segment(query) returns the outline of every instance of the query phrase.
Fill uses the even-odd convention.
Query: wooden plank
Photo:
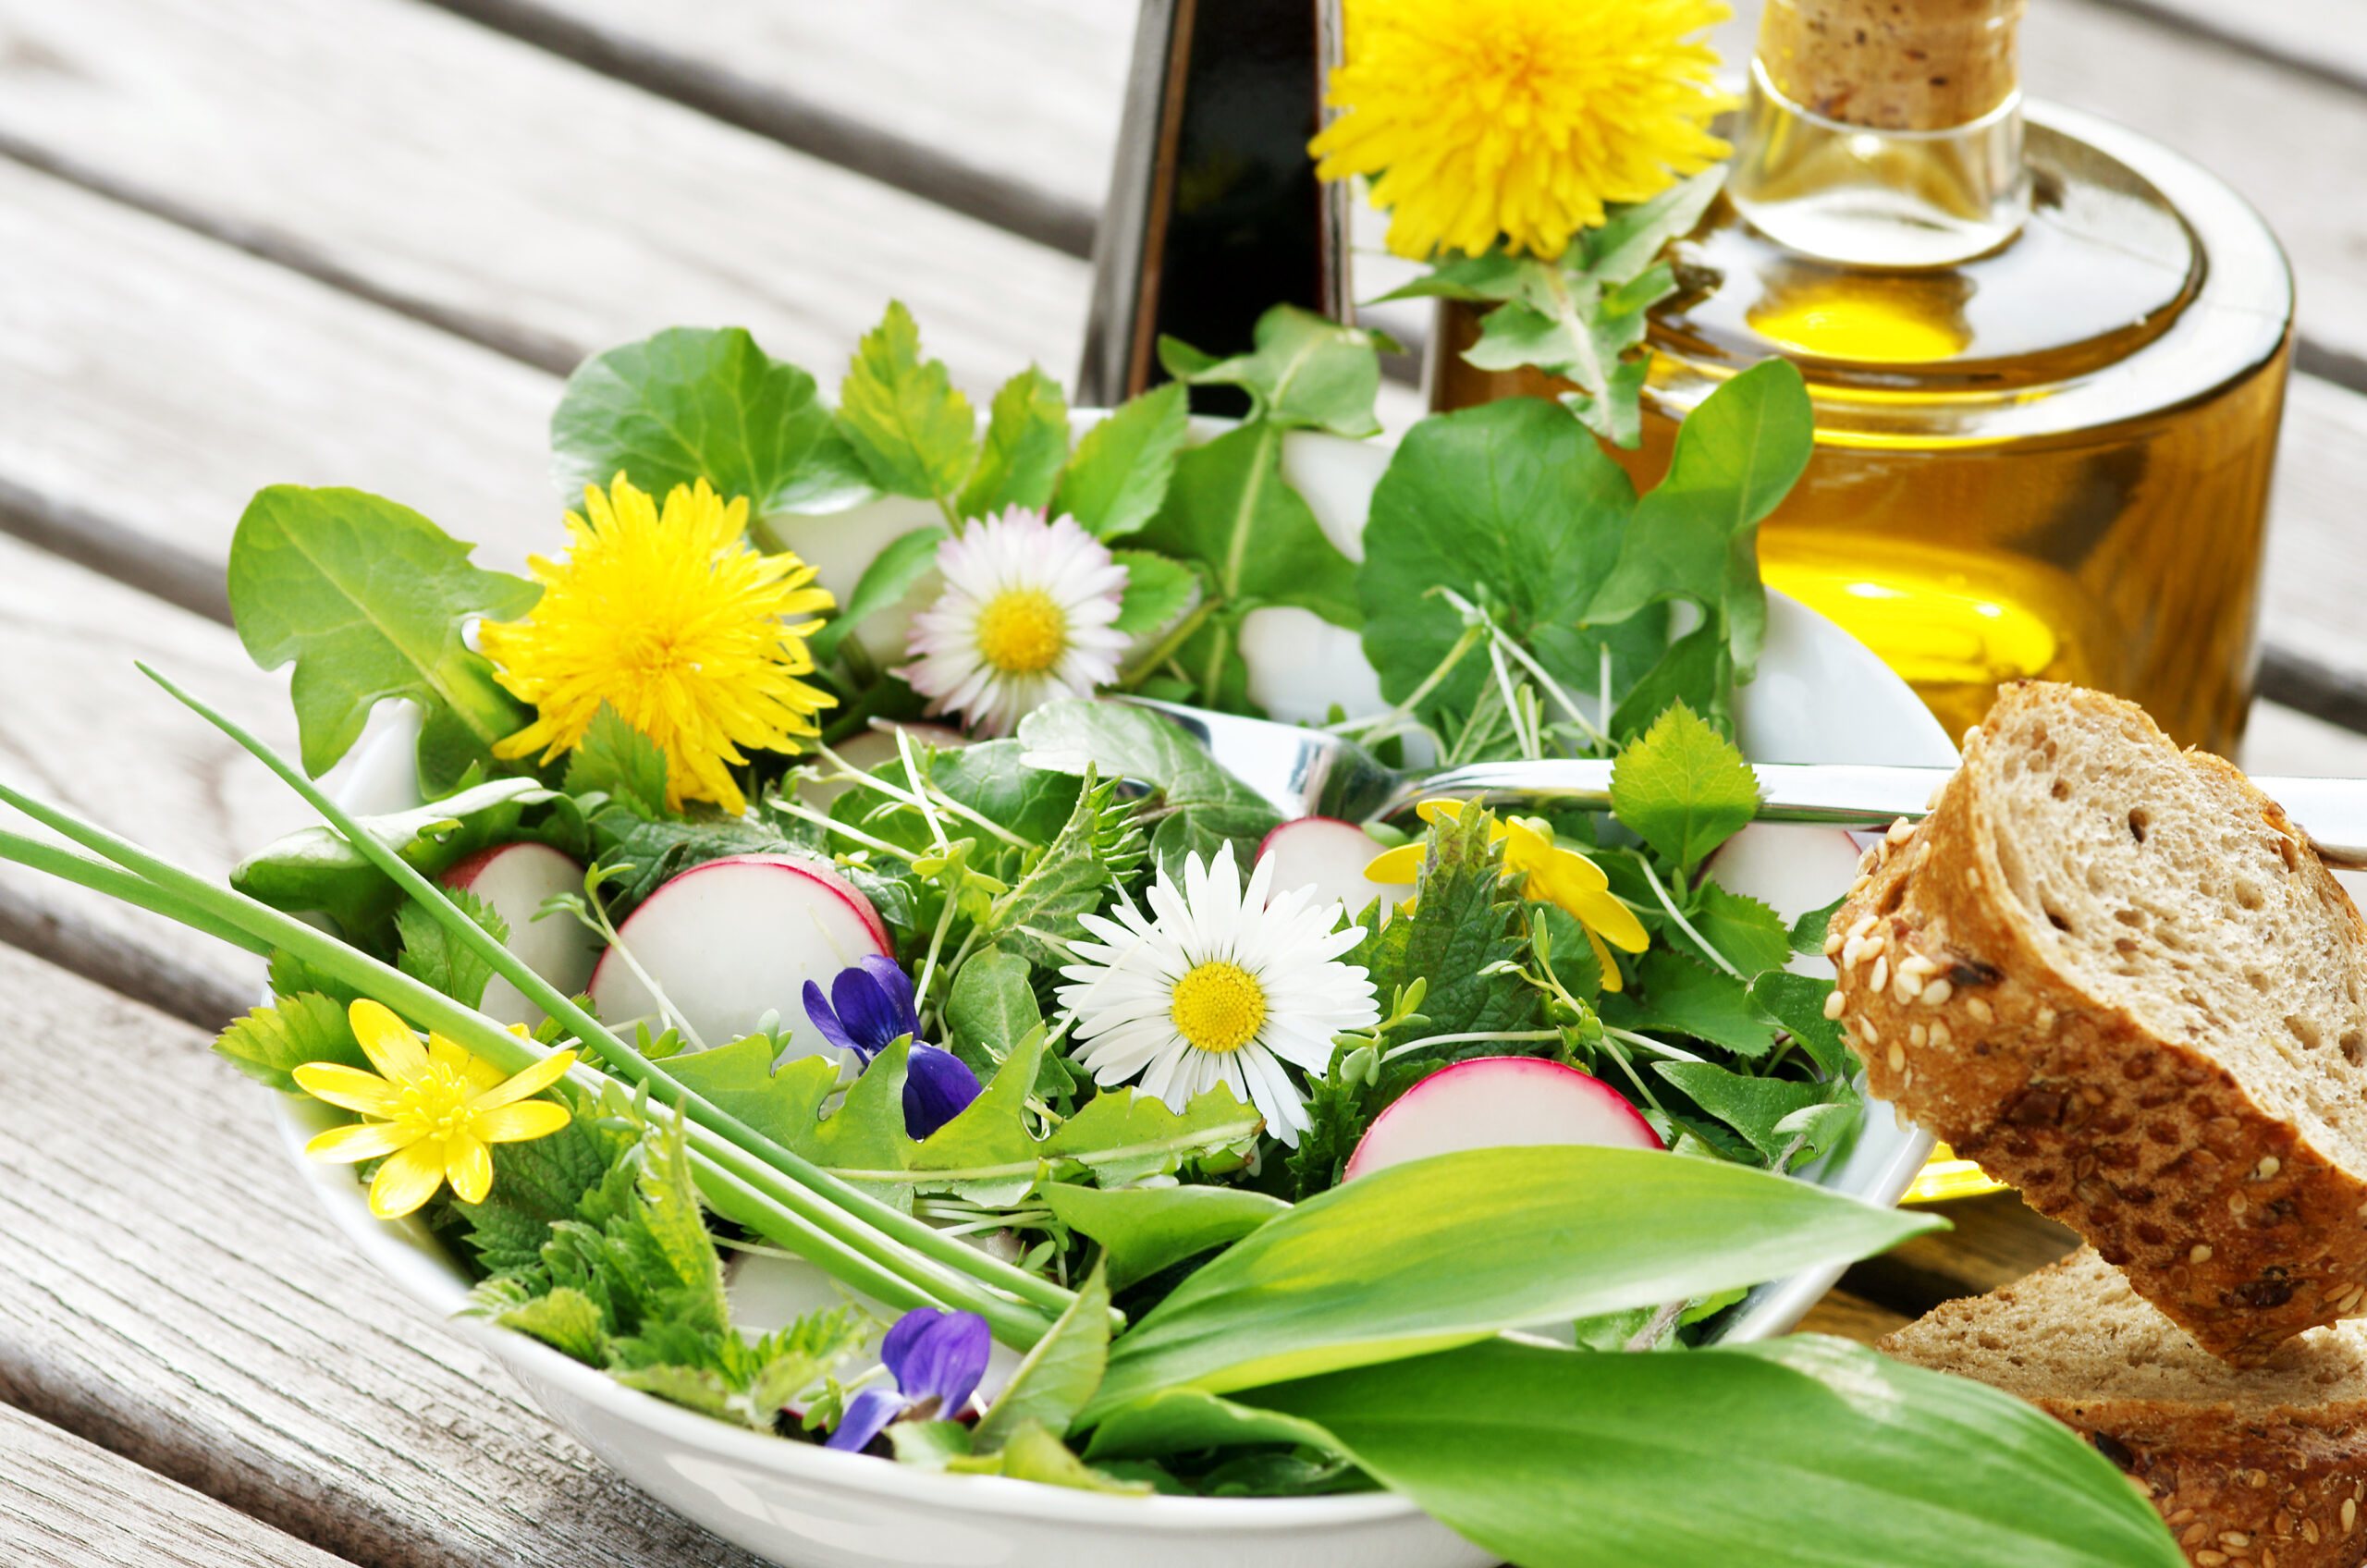
[[[327,1225],[269,1122],[268,1096],[203,1049],[203,1036],[18,953],[0,948],[0,988],[10,998],[12,1026],[0,1042],[0,1079],[9,1085],[11,1114],[0,1137],[0,1400],[332,1553],[386,1568],[752,1566],[752,1560],[641,1494],[551,1427],[497,1365],[411,1305]]]
[[[343,1562],[16,1410],[0,1405],[0,1552],[18,1563],[40,1562],[53,1568],[336,1568]]]
[[[2306,73],[2354,91],[2367,92],[2367,11],[2358,0],[2280,0],[2275,5],[2246,4],[2241,0],[2103,0],[2115,7],[2192,32],[2199,38],[2252,54],[2286,69]]]
[[[859,332],[897,295],[965,386],[988,388],[1034,358],[1060,374],[1075,361],[1085,314],[1085,264],[659,99],[441,11],[399,0],[0,0],[0,148],[549,368],[565,368],[583,353],[681,322],[743,324],[772,349],[834,382]]]
[[[865,5],[782,6],[770,0],[679,0],[658,11],[637,0],[432,0],[456,12],[754,132],[1081,258],[1088,255],[1110,174],[1136,12],[1133,0],[979,0],[954,6],[930,0],[868,0]]]
[[[1794,1332],[1826,1334],[1870,1345],[1913,1319],[1837,1287],[1818,1302],[1796,1327]]]
[[[2065,1256],[2079,1244],[2076,1233],[2029,1208],[2015,1193],[2005,1192],[1930,1207],[1951,1222],[1954,1230],[1914,1238],[1885,1255],[1856,1264],[1843,1276],[1842,1289],[1890,1311],[1916,1317],[1945,1300],[1985,1293]]]

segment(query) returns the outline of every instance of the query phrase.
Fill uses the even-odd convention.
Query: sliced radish
[[[832,749],[850,767],[867,773],[900,756],[897,734],[899,728],[910,733],[915,743],[940,750],[957,750],[970,744],[969,738],[955,729],[935,724],[915,723],[900,726],[889,724],[858,732]],[[827,811],[837,798],[855,786],[852,781],[841,778],[801,783],[799,799],[815,809]]]
[[[1846,830],[1799,824],[1751,823],[1729,839],[1706,862],[1706,875],[1720,887],[1771,905],[1788,924],[1844,895],[1858,874],[1860,849]],[[1795,955],[1785,966],[1797,973],[1830,978],[1833,966],[1820,955]]]
[[[1630,1104],[1602,1082],[1570,1066],[1532,1058],[1495,1057],[1470,1060],[1446,1067],[1417,1082],[1372,1122],[1349,1160],[1344,1180],[1435,1155],[1491,1147],[1565,1144],[1662,1150],[1662,1140]]]
[[[537,921],[534,916],[551,896],[582,891],[583,866],[556,849],[535,842],[514,842],[480,850],[449,867],[439,879],[447,888],[468,892],[487,902],[508,925],[507,947],[533,972],[566,996],[583,992],[599,957],[598,940],[572,915],[556,914]],[[538,1025],[545,1016],[511,982],[497,974],[488,984],[480,1011],[502,1023]]]
[[[1257,859],[1275,862],[1270,890],[1277,895],[1310,886],[1316,889],[1316,902],[1343,901],[1352,916],[1378,899],[1400,900],[1411,894],[1412,885],[1374,882],[1365,876],[1365,867],[1384,851],[1384,846],[1355,824],[1330,817],[1311,816],[1286,822],[1271,830],[1260,843]]]
[[[769,1011],[791,1039],[786,1056],[812,1055],[833,1048],[806,1018],[802,987],[810,979],[828,990],[838,973],[868,954],[893,956],[889,935],[869,900],[823,861],[782,855],[749,853],[696,865],[659,887],[622,925],[617,947],[604,954],[589,987],[602,1021],[628,1034],[640,1020],[659,1030],[658,1002],[633,965],[653,979],[701,1045],[715,1048],[754,1030]]]

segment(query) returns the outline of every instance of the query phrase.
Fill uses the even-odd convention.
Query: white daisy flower
[[[1147,894],[1150,915],[1122,898],[1115,907],[1116,919],[1087,913],[1081,922],[1100,941],[1070,943],[1081,964],[1066,967],[1058,1000],[1077,1014],[1082,1063],[1105,1088],[1140,1077],[1141,1088],[1180,1112],[1195,1096],[1222,1082],[1262,1114],[1274,1135],[1292,1147],[1311,1122],[1284,1063],[1319,1073],[1329,1067],[1335,1034],[1372,1026],[1380,1017],[1366,970],[1335,962],[1363,936],[1355,925],[1342,929],[1339,902],[1313,903],[1314,888],[1269,896],[1273,862],[1260,860],[1244,892],[1230,843],[1209,864],[1187,855],[1181,890],[1163,868]]]
[[[1128,578],[1109,549],[1067,516],[1048,523],[1041,514],[1012,507],[1000,517],[980,520],[938,547],[937,563],[946,587],[933,606],[914,619],[907,651],[914,661],[897,672],[929,701],[929,715],[960,712],[969,729],[1003,735],[1028,711],[1057,697],[1084,696],[1114,679],[1130,638],[1112,629]]]

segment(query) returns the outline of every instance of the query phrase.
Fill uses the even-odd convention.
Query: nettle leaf
[[[1826,1018],[1823,1009],[1835,986],[1830,981],[1777,969],[1757,976],[1750,987],[1751,1001],[1790,1033],[1827,1078],[1845,1078],[1856,1071],[1838,1022]]]
[[[1245,679],[1237,646],[1237,620],[1250,609],[1267,605],[1296,605],[1351,630],[1360,624],[1356,568],[1328,538],[1312,510],[1283,476],[1281,462],[1282,431],[1269,421],[1254,421],[1181,454],[1163,508],[1137,536],[1145,548],[1204,567],[1220,612],[1196,640],[1202,652],[1185,655],[1185,667],[1207,694]]]
[[[1355,438],[1378,435],[1382,428],[1373,410],[1380,385],[1379,349],[1397,347],[1386,335],[1343,325],[1295,305],[1275,305],[1262,314],[1253,329],[1254,351],[1220,361],[1170,337],[1158,341],[1162,364],[1178,381],[1192,385],[1232,385],[1248,390],[1253,401],[1252,419],[1282,427],[1310,427]]]
[[[668,766],[664,751],[656,742],[626,721],[613,706],[602,702],[581,741],[570,754],[564,779],[565,790],[572,796],[598,792],[641,815],[653,818],[665,815]]]
[[[1623,749],[1614,764],[1611,790],[1613,810],[1618,820],[1689,878],[1700,861],[1755,816],[1759,796],[1755,776],[1733,744],[1686,707],[1677,704],[1664,712],[1640,739]]]
[[[1782,967],[1791,954],[1788,929],[1775,911],[1764,903],[1709,883],[1699,889],[1697,909],[1690,913],[1690,921],[1705,940],[1748,978]],[[1697,956],[1706,959],[1673,923],[1668,930],[1669,940]]]
[[[1033,962],[1057,967],[1073,958],[1066,944],[1085,935],[1077,916],[1098,910],[1109,892],[1138,869],[1146,849],[1131,803],[1116,800],[1117,778],[1097,786],[1091,771],[1063,829],[1006,892],[995,898],[978,929]]]
[[[399,813],[359,819],[362,827],[425,876],[435,877],[466,855],[495,843],[531,838],[580,856],[585,847],[583,822],[571,804],[531,778],[503,778]],[[288,912],[327,913],[350,941],[377,946],[392,935],[387,924],[405,897],[392,879],[333,828],[317,825],[288,834],[235,866],[229,877],[234,889]],[[530,831],[521,826],[526,810],[546,803],[558,808]]]
[[[889,542],[869,564],[845,603],[807,643],[816,666],[828,666],[846,637],[872,617],[901,603],[915,582],[935,567],[939,545],[949,535],[940,525],[929,525],[907,532]]]
[[[2185,1559],[2152,1508],[2087,1441],[2031,1405],[1978,1383],[1907,1366],[1864,1348],[1815,1335],[1664,1355],[1583,1354],[1499,1341],[1258,1390],[1242,1399],[1315,1425],[1374,1477],[1490,1551],[1532,1568],[1588,1568],[1600,1563],[1753,1563],[1755,1568],[1880,1568],[1905,1563],[2064,1568],[2178,1568]]]
[[[1664,655],[1665,621],[1640,617],[1609,633],[1579,631],[1578,620],[1594,583],[1618,558],[1636,497],[1625,475],[1565,412],[1537,399],[1513,398],[1425,420],[1406,435],[1375,489],[1363,539],[1366,559],[1359,580],[1366,651],[1389,701],[1404,702],[1432,674],[1465,631],[1461,614],[1431,590],[1442,584],[1490,608],[1506,632],[1526,646],[1553,678],[1572,692],[1593,693],[1601,682],[1600,650],[1612,649],[1613,688],[1623,689]],[[1468,713],[1488,674],[1482,654],[1468,657],[1428,698],[1422,712],[1433,720]]]
[[[373,1071],[350,1025],[345,1006],[331,998],[313,992],[278,996],[271,1006],[256,1009],[222,1030],[212,1047],[244,1073],[283,1093],[301,1093],[291,1075],[293,1068],[314,1062],[328,1062]]]
[[[1673,1033],[1709,1041],[1748,1060],[1765,1057],[1773,1047],[1776,1028],[1751,999],[1746,983],[1662,946],[1647,951],[1637,965],[1636,992],[1605,994],[1599,998],[1598,1008],[1605,1023],[1641,1032]]]
[[[542,590],[530,581],[469,565],[472,546],[453,540],[424,517],[399,504],[358,490],[277,485],[257,492],[237,526],[227,568],[227,594],[241,641],[255,662],[267,670],[295,661],[291,690],[306,770],[317,778],[350,750],[377,701],[410,698],[435,717],[447,715],[489,773],[492,743],[526,726],[529,711],[497,685],[491,662],[464,645],[463,626],[472,617],[512,620],[533,608]]]
[[[1735,376],[1698,406],[1681,424],[1667,477],[1640,500],[1615,568],[1601,581],[1585,615],[1589,625],[1613,624],[1669,597],[1690,599],[1723,624],[1737,680],[1748,680],[1764,640],[1765,606],[1755,546],[1757,525],[1784,498],[1804,471],[1813,449],[1813,409],[1800,372],[1786,361],[1770,359]]]
[[[1128,579],[1113,630],[1133,637],[1147,637],[1166,630],[1198,603],[1201,594],[1200,575],[1185,563],[1164,556],[1135,550],[1113,550],[1113,558],[1127,570]]]
[[[1772,1162],[1792,1141],[1792,1135],[1779,1133],[1779,1123],[1808,1107],[1833,1102],[1830,1085],[1738,1074],[1711,1062],[1654,1061],[1654,1071],[1686,1095],[1705,1111],[1740,1133],[1763,1158]]]
[[[1054,514],[1070,516],[1088,532],[1106,541],[1125,537],[1148,523],[1163,504],[1188,427],[1189,411],[1184,385],[1171,382],[1131,399],[1084,434],[1060,477],[1053,506]]]
[[[561,1287],[494,1315],[494,1322],[524,1332],[588,1365],[604,1365],[608,1338],[601,1307],[589,1296],[572,1288]]]
[[[1113,1344],[1104,1384],[1081,1418],[1087,1425],[1157,1390],[1185,1383],[1218,1395],[1487,1339],[1504,1329],[1699,1296],[1883,1250],[1940,1223],[1934,1217],[1900,1213],[1749,1168],[1630,1149],[1543,1146],[1462,1151],[1376,1171],[1311,1198],[1239,1240],[1184,1281]],[[1437,1406],[1404,1405],[1407,1422],[1434,1420]]]
[[[493,974],[491,964],[417,900],[409,900],[396,912],[396,923],[400,948],[397,962],[401,971],[472,1010],[482,1006],[484,990]],[[454,888],[445,893],[451,903],[497,942],[507,942],[509,933],[507,923],[487,901],[466,890]]]
[[[1246,870],[1262,838],[1280,819],[1259,795],[1221,768],[1176,725],[1158,714],[1122,703],[1066,700],[1043,705],[1021,720],[1017,736],[1028,766],[1061,775],[1096,773],[1104,778],[1135,779],[1157,790],[1160,801],[1141,811],[1138,820],[1159,820],[1151,849],[1161,864],[1180,872],[1180,856],[1190,851],[1210,856],[1229,839],[1235,846],[1237,865]]]
[[[1006,382],[992,399],[987,431],[977,462],[957,502],[958,514],[967,519],[986,516],[1013,506],[1039,510],[1049,505],[1069,454],[1067,406],[1060,385],[1032,365]]]
[[[865,468],[836,429],[813,376],[796,366],[768,358],[745,329],[676,327],[587,360],[571,374],[551,422],[555,477],[567,496],[589,486],[607,487],[619,472],[662,503],[668,491],[704,477],[724,498],[745,496],[758,520],[779,512],[829,513],[858,505],[877,494]]]
[[[1046,1185],[1043,1199],[1061,1224],[1100,1243],[1111,1290],[1121,1290],[1177,1262],[1239,1239],[1290,1208],[1282,1200],[1245,1189],[1208,1185],[1182,1185],[1161,1188],[1096,1189],[1067,1183]]]
[[[1105,1371],[1110,1341],[1110,1294],[1103,1266],[1098,1262],[1066,1310],[1024,1358],[974,1430],[974,1452],[991,1452],[1004,1447],[1023,1423],[1035,1422],[1054,1436],[1065,1435],[1074,1416],[1097,1390]]]
[[[1494,815],[1467,805],[1455,819],[1442,815],[1430,826],[1412,913],[1397,913],[1360,952],[1378,995],[1385,998],[1419,977],[1429,983],[1420,1011],[1429,1019],[1424,1034],[1459,1034],[1522,1028],[1535,1014],[1536,992],[1515,973],[1490,973],[1498,963],[1518,962],[1526,937],[1518,895],[1502,887],[1502,852],[1489,841]],[[1476,1042],[1467,1047],[1444,1047],[1405,1058],[1396,1064],[1399,1092],[1427,1072],[1466,1054],[1502,1054],[1501,1043]]]
[[[901,302],[891,301],[881,324],[862,338],[840,392],[838,424],[879,488],[897,495],[951,502],[971,471],[975,453],[975,419],[967,398],[953,387],[942,361],[921,361],[918,328]]]

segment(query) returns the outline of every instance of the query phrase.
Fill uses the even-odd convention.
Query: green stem
[[[1721,952],[1708,942],[1680,911],[1646,856],[1635,852],[1635,858],[1646,874],[1648,880],[1663,909],[1686,934],[1731,977],[1748,982],[1748,978]]]

